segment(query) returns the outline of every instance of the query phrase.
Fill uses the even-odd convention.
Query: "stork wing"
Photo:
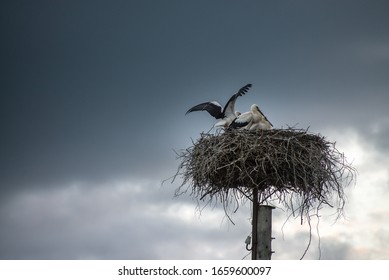
[[[262,112],[257,105],[257,108],[260,114],[264,117],[265,121],[267,121],[273,128],[273,125],[272,124]]]
[[[252,117],[253,117],[252,113],[250,111],[242,114],[235,119],[234,120],[230,125],[230,128],[235,128],[233,129],[241,128],[246,126],[252,121]]]
[[[218,102],[214,101],[212,102],[205,102],[197,105],[189,109],[186,113],[187,114],[191,112],[198,111],[207,111],[209,114],[217,119],[222,118],[222,107]]]
[[[232,96],[231,97],[226,104],[223,110],[224,117],[225,116],[229,116],[234,115],[235,117],[235,104],[236,100],[238,97],[243,95],[251,88],[252,84],[248,84],[243,87],[239,89],[239,91]]]

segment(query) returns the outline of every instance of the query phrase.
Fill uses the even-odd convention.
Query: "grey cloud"
[[[352,251],[352,244],[339,241],[339,240],[327,238],[323,238],[321,241],[322,246],[320,247],[321,251],[322,259],[327,260],[337,260],[352,259],[356,256],[353,256]]]
[[[219,219],[220,226],[201,224],[201,220],[197,220],[195,212],[196,203],[186,204],[184,199],[179,201],[172,199],[171,192],[162,189],[154,183],[136,182],[131,183],[127,182],[116,184],[112,182],[109,186],[67,186],[49,191],[21,193],[12,200],[2,205],[0,219],[3,226],[0,245],[1,259],[174,259],[235,258],[244,254],[244,236],[239,228],[227,229]],[[184,216],[174,212],[174,209],[185,211],[185,204],[189,210],[189,216]],[[194,250],[184,250],[190,247],[197,248]],[[242,242],[237,242],[238,235]]]

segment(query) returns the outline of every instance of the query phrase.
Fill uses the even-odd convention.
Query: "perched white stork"
[[[254,104],[251,106],[251,110],[242,114],[235,119],[233,121],[230,125],[230,128],[239,129],[239,128],[251,130],[256,130],[261,129],[268,130],[272,129],[273,126],[267,118],[261,111],[258,106],[259,105]]]
[[[252,84],[248,84],[243,87],[239,89],[240,90],[231,97],[223,108],[219,103],[215,101],[209,102],[205,102],[197,105],[189,109],[186,113],[187,114],[194,111],[207,111],[209,114],[217,119],[221,119],[213,126],[218,127],[228,128],[230,125],[240,114],[239,112],[235,112],[235,102],[238,97],[243,95],[251,88]]]

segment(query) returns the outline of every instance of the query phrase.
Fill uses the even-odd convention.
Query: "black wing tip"
[[[242,88],[242,89],[246,88],[244,89],[248,89],[252,87],[252,84],[250,83],[248,84],[247,84],[243,87]]]
[[[186,115],[190,113],[195,111],[199,111],[204,110],[205,105],[210,102],[203,102],[205,103],[201,103],[192,107],[189,109],[188,110],[185,114]]]
[[[202,109],[195,108],[198,106],[195,106],[191,108],[184,114],[186,115],[192,112],[201,111]]]
[[[238,95],[241,96],[248,92],[249,90],[252,86],[252,84],[250,83],[244,86],[240,89],[239,88]]]
[[[220,106],[211,102],[204,102],[193,107],[188,110],[185,115],[186,115],[189,113],[196,111],[207,111],[209,114],[217,119],[221,118],[223,117]]]
[[[198,108],[195,108],[199,106],[200,105],[196,105],[196,106],[194,106],[187,110],[188,111],[184,114],[186,115],[192,112],[197,111],[196,109]]]

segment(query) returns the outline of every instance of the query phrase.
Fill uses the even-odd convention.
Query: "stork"
[[[213,126],[218,127],[228,128],[230,125],[240,114],[239,112],[235,112],[235,102],[238,97],[243,95],[251,88],[252,84],[248,84],[241,88],[240,88],[238,92],[231,96],[231,97],[223,108],[217,101],[205,102],[197,105],[189,109],[186,113],[187,114],[191,112],[198,111],[207,111],[211,115],[219,121]]]
[[[244,113],[239,116],[235,119],[233,121],[230,125],[230,128],[240,129],[239,128],[251,130],[256,130],[261,129],[268,130],[272,129],[273,126],[267,118],[261,111],[258,106],[259,105],[253,104],[250,109],[250,111]]]

